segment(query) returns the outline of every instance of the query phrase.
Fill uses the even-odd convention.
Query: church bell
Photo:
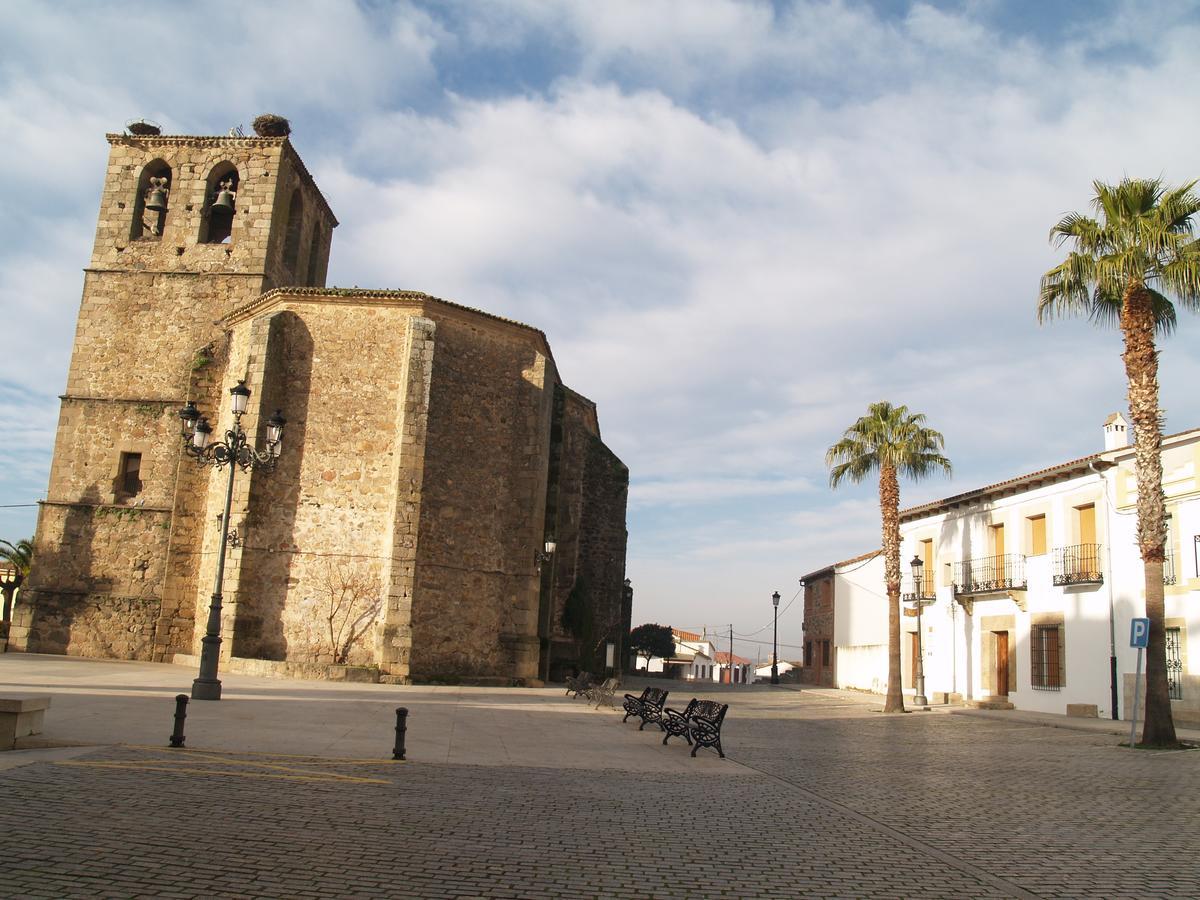
[[[233,213],[235,210],[235,193],[227,188],[222,187],[212,205],[212,210],[215,212]]]
[[[167,210],[167,191],[161,187],[154,187],[149,192],[145,205],[145,209],[156,212],[162,212]]]

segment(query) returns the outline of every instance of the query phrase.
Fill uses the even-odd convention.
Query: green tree
[[[1123,338],[1129,409],[1134,433],[1139,547],[1144,569],[1146,615],[1150,621],[1147,666],[1146,712],[1141,742],[1143,746],[1177,746],[1168,692],[1164,622],[1165,505],[1162,491],[1161,420],[1158,399],[1156,335],[1168,335],[1176,325],[1175,302],[1193,312],[1200,310],[1200,244],[1194,236],[1194,219],[1200,208],[1200,198],[1194,191],[1195,181],[1176,188],[1165,188],[1160,179],[1125,179],[1114,186],[1095,181],[1092,206],[1099,218],[1070,213],[1051,229],[1050,240],[1056,246],[1071,245],[1067,259],[1042,276],[1037,312],[1039,323],[1056,316],[1085,315],[1100,325],[1119,325]]]
[[[0,621],[8,621],[11,617],[13,598],[17,589],[22,585],[30,572],[33,554],[32,539],[23,539],[14,544],[5,540],[0,540],[0,560],[10,568],[9,572],[0,577],[0,587],[3,597],[2,615],[0,615]]]
[[[667,659],[673,656],[676,648],[671,627],[657,624],[648,623],[633,628],[630,633],[630,646],[638,655],[646,657],[648,670],[650,660],[655,657]]]
[[[856,421],[826,453],[825,461],[830,470],[830,486],[836,488],[844,481],[861,482],[872,472],[878,472],[882,533],[889,620],[889,663],[888,686],[884,712],[904,712],[901,678],[900,635],[899,474],[918,481],[937,470],[950,474],[952,465],[943,454],[944,439],[940,433],[925,426],[924,414],[910,414],[906,406],[893,406],[885,401],[869,405],[867,414]]]

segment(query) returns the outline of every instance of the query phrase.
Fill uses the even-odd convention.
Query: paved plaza
[[[1094,732],[1045,727],[1022,718],[929,712],[896,717],[877,714],[879,699],[840,692],[761,688],[713,690],[711,696],[732,704],[725,728],[726,761],[709,752],[691,760],[685,746],[624,723],[615,710],[594,710],[554,689],[404,688],[227,677],[221,703],[191,703],[187,750],[167,750],[172,695],[187,688],[192,672],[175,667],[11,655],[0,656],[0,690],[53,693],[42,744],[78,744],[0,754],[0,829],[6,836],[0,882],[2,897],[387,897],[1196,896],[1200,879],[1200,752],[1131,752],[1099,722]],[[408,762],[390,761],[394,707],[410,707]]]

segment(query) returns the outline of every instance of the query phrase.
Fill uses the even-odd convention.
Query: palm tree
[[[1073,212],[1051,228],[1050,241],[1057,247],[1069,242],[1073,248],[1065,261],[1042,276],[1038,310],[1039,323],[1056,316],[1083,314],[1100,324],[1119,324],[1123,337],[1129,408],[1134,432],[1137,487],[1138,541],[1144,568],[1146,613],[1150,623],[1147,663],[1146,715],[1142,736],[1143,746],[1175,746],[1177,742],[1170,706],[1166,669],[1163,572],[1166,530],[1162,488],[1161,421],[1158,398],[1156,334],[1167,335],[1176,327],[1176,312],[1170,296],[1187,310],[1200,311],[1200,244],[1193,235],[1193,219],[1200,210],[1200,199],[1194,191],[1195,181],[1177,188],[1165,188],[1160,179],[1125,179],[1114,186],[1095,181],[1093,205],[1100,221]]]
[[[878,470],[885,573],[889,610],[889,663],[888,690],[883,712],[904,712],[901,684],[900,639],[900,597],[899,474],[918,481],[937,470],[950,474],[952,465],[942,453],[944,439],[940,433],[925,426],[925,415],[910,414],[906,406],[893,406],[885,401],[868,406],[868,413],[847,429],[842,438],[827,450],[825,461],[830,470],[830,485],[835,488],[846,479],[859,484],[871,472]]]
[[[0,615],[0,621],[7,621],[11,618],[12,602],[16,591],[28,576],[32,564],[33,546],[31,540],[21,539],[15,545],[5,540],[0,540],[0,562],[6,564],[12,570],[0,578],[0,589],[3,595],[2,615]]]

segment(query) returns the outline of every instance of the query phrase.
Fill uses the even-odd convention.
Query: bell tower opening
[[[166,225],[170,194],[172,183],[172,174],[170,166],[161,159],[156,159],[145,166],[139,179],[134,205],[130,236],[130,240],[160,240]]]
[[[236,214],[236,198],[240,180],[238,170],[231,162],[224,161],[213,167],[206,181],[205,194],[205,202],[202,212],[198,242],[204,244],[226,244],[231,242],[232,232]]]

